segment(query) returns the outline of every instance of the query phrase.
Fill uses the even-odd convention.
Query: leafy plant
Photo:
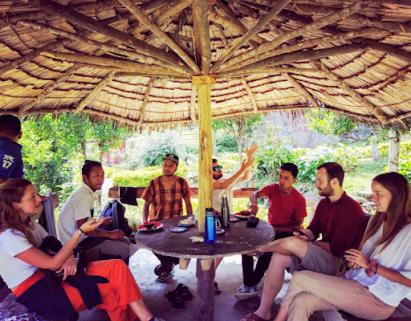
[[[227,135],[234,137],[236,141],[237,145],[237,152],[241,155],[245,148],[247,140],[251,137],[256,127],[261,121],[261,114],[255,114],[243,117],[237,117],[221,119],[213,120],[212,122],[212,126],[215,131],[223,131]]]
[[[333,135],[342,136],[347,135],[357,128],[357,124],[349,117],[344,115],[337,114],[331,111],[323,109],[312,109],[306,113],[306,117],[309,123],[310,129],[319,133],[329,135]]]

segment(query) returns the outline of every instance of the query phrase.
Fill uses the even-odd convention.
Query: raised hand
[[[246,151],[247,159],[248,160],[252,160],[255,152],[256,152],[258,145],[256,144],[251,145]]]

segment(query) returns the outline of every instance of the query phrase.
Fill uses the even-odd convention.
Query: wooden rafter
[[[268,14],[260,18],[256,25],[255,25],[249,30],[240,38],[236,40],[228,50],[224,51],[219,59],[212,67],[210,71],[213,72],[217,70],[232,54],[253,37],[257,35],[280,11],[284,9],[291,0],[278,0],[272,8]]]
[[[45,56],[55,58],[72,62],[87,63],[93,65],[99,65],[109,67],[114,67],[126,71],[131,71],[151,75],[155,77],[164,75],[165,76],[175,76],[190,77],[186,74],[177,73],[173,70],[158,66],[150,65],[143,64],[126,60],[115,59],[96,56],[92,56],[79,54],[66,53],[58,52],[48,52],[41,55]]]
[[[233,65],[243,60],[249,59],[255,56],[257,56],[267,51],[274,49],[285,42],[295,38],[302,35],[311,33],[316,30],[323,28],[341,19],[343,19],[360,10],[362,5],[360,1],[348,7],[343,9],[319,19],[301,28],[297,28],[292,30],[288,32],[285,32],[272,41],[261,44],[259,47],[236,56],[227,61],[226,65],[227,64]]]
[[[100,49],[104,52],[110,52],[114,53],[134,59],[142,63],[151,64],[155,64],[181,72],[181,68],[179,67],[175,68],[175,66],[163,62],[163,61],[146,56],[133,51],[123,49],[109,44],[98,42],[76,34],[67,32],[63,30],[47,26],[42,24],[36,23],[29,21],[21,21],[17,24],[24,26],[32,28],[36,30],[43,30],[48,31],[58,36],[82,43],[82,44],[94,46]]]
[[[186,8],[190,6],[193,0],[175,0],[171,1],[167,1],[167,5],[159,10],[158,14],[154,18],[154,22],[161,28],[166,27],[172,20],[176,16]],[[139,25],[134,27],[129,30],[133,35],[137,35],[144,32],[148,30],[147,26],[143,24],[139,24]],[[144,14],[149,14],[146,10]]]
[[[12,61],[8,62],[1,66],[0,67],[0,74],[3,74],[10,70],[14,69],[23,64],[35,58],[40,55],[44,52],[55,49],[64,45],[68,43],[68,41],[66,40],[57,40],[49,43],[44,46],[41,47],[32,51],[24,56],[23,56]]]
[[[285,72],[297,74],[310,75],[314,76],[321,72],[321,70],[316,68],[308,68],[286,67],[269,67],[271,68],[252,69],[244,71],[235,72],[227,71],[222,72],[218,74],[219,79],[241,79],[245,76],[250,74],[257,75],[265,74],[268,75],[272,75],[281,74]]]
[[[57,80],[52,81],[43,88],[40,94],[36,95],[38,96],[32,100],[24,105],[24,106],[20,108],[19,113],[21,115],[32,109],[35,105],[38,105],[44,101],[50,93],[52,93],[60,84],[64,83],[67,79],[71,77],[76,70],[77,70],[84,66],[80,64],[75,64],[67,69],[61,76],[56,79]]]
[[[248,95],[250,99],[250,101],[253,107],[254,112],[258,112],[258,107],[253,93],[246,79],[242,79],[241,82],[243,86],[247,92]]]
[[[208,14],[208,0],[194,0],[192,6],[192,12],[193,20],[195,53],[196,53],[197,62],[201,62],[201,70],[203,74],[208,74],[210,68],[211,60],[211,49],[210,40],[209,23],[207,18]]]
[[[409,119],[407,118],[411,118],[411,112],[407,112],[402,114],[401,114],[397,116],[390,118],[386,120],[385,124],[394,123],[399,121],[403,121]]]
[[[283,75],[291,84],[296,90],[297,92],[307,99],[307,100],[311,105],[311,106],[319,108],[320,107],[317,102],[307,90],[293,77],[288,73],[284,72]]]
[[[268,69],[272,67],[277,65],[291,63],[303,60],[311,60],[323,58],[333,56],[345,54],[361,50],[365,50],[368,46],[364,43],[358,43],[356,44],[345,45],[324,49],[301,51],[285,54],[279,55],[275,57],[266,59],[247,66],[230,70],[230,72],[236,72],[243,71],[266,68]]]
[[[162,61],[179,66],[184,67],[184,63],[174,55],[173,55],[137,39],[130,35],[119,31],[94,19],[79,13],[65,6],[63,6],[55,2],[48,0],[39,0],[39,6],[46,12],[60,16],[75,24],[90,30],[103,34],[117,43],[122,43],[131,46],[139,52],[148,56],[152,56]]]
[[[152,32],[158,37],[178,55],[195,73],[199,73],[200,70],[193,60],[173,39],[166,33],[162,30],[145,15],[143,11],[138,8],[131,0],[117,0],[120,2],[132,13],[137,20],[148,28]]]
[[[88,104],[92,102],[95,97],[99,94],[104,87],[112,81],[115,75],[115,72],[110,72],[104,79],[99,82],[89,94],[80,101],[76,109],[78,111],[82,111]]]
[[[150,96],[153,84],[153,80],[150,78],[147,84],[146,91],[145,91],[142,105],[140,109],[139,117],[139,121],[138,122],[140,126],[143,124],[144,116],[146,107],[147,107],[149,96]]]
[[[298,42],[294,45],[286,46],[274,49],[266,52],[258,56],[239,62],[235,65],[227,64],[225,68],[221,68],[221,70],[229,70],[246,66],[271,57],[275,57],[279,55],[294,52],[305,49],[321,45],[327,44],[331,42],[341,42],[356,38],[360,38],[367,37],[379,31],[372,28],[366,28],[360,30],[343,33],[336,35],[322,37]]]
[[[374,106],[374,105],[361,95],[354,90],[351,86],[344,81],[338,76],[327,68],[324,64],[319,61],[313,63],[320,69],[321,69],[323,74],[328,78],[336,83],[340,89],[342,89],[353,99],[359,103],[363,106],[383,124],[387,120],[387,115],[379,109]]]
[[[382,43],[377,41],[370,40],[366,40],[365,43],[372,49],[383,52],[398,58],[405,61],[409,64],[411,63],[411,53],[404,50],[396,46]]]
[[[235,17],[235,15],[229,7],[221,0],[217,0],[217,5],[223,12],[227,17],[232,24],[234,24],[237,29],[243,34],[247,33],[248,30],[246,26],[244,26],[240,20]],[[257,35],[255,35],[250,42],[253,46],[255,46],[264,42],[265,42],[265,39]]]

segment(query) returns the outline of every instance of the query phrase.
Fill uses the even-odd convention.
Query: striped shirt
[[[175,175],[175,180],[168,190],[165,188],[161,181],[161,175],[151,181],[143,193],[142,198],[147,202],[153,205],[154,211],[150,211],[149,220],[162,220],[172,218],[181,215],[183,211],[182,200],[190,196],[190,189],[189,185],[185,179]]]

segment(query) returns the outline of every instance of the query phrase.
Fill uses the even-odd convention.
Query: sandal
[[[173,300],[174,297],[178,297],[182,299],[184,301],[189,301],[193,299],[193,296],[188,287],[182,284],[178,284],[178,285],[175,290],[171,291],[166,294],[166,296],[169,300],[169,301]]]
[[[264,319],[260,317],[254,313],[251,313],[247,315],[240,320],[241,321],[269,321],[272,319]]]

